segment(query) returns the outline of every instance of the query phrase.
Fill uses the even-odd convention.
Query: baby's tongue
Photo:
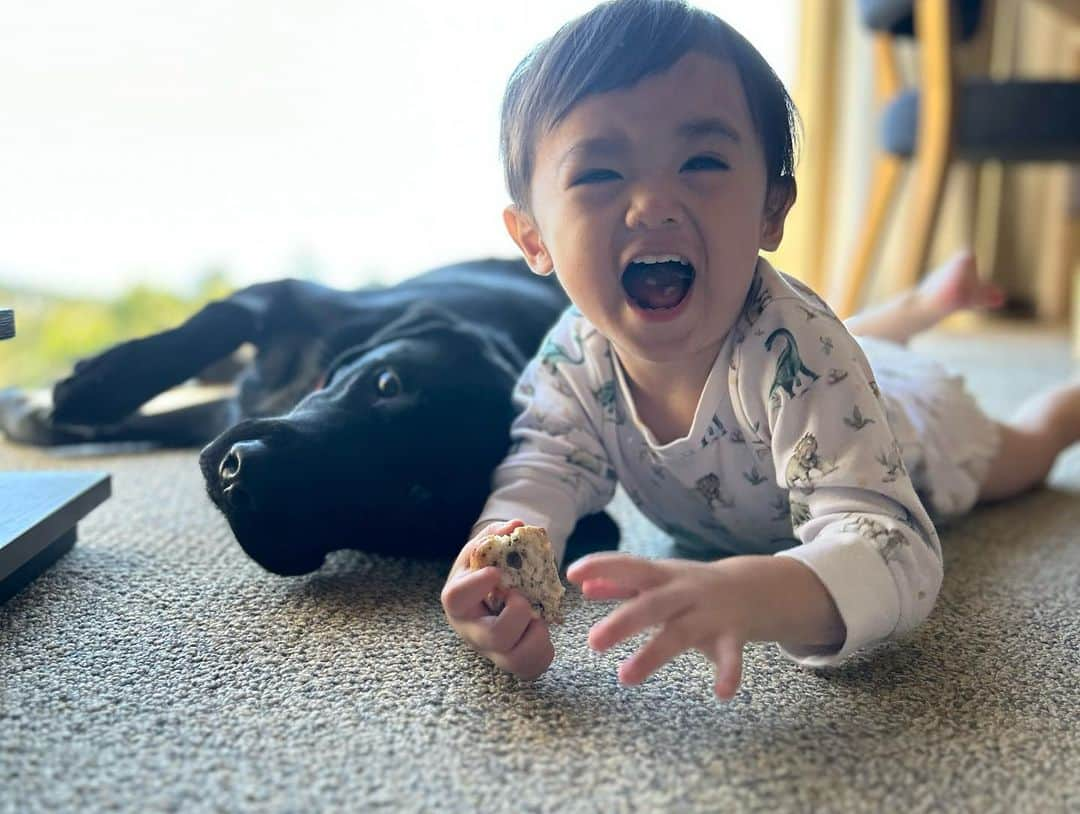
[[[648,308],[670,308],[680,303],[689,289],[694,274],[689,266],[676,262],[662,262],[652,264],[632,263],[624,273],[622,279],[624,289],[640,306]]]

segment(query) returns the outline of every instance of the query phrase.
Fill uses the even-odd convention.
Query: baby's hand
[[[519,590],[511,590],[501,611],[496,615],[491,613],[483,599],[499,585],[501,575],[497,567],[486,567],[472,572],[466,567],[472,548],[489,535],[510,533],[524,522],[517,520],[506,524],[491,524],[470,540],[463,549],[441,594],[441,600],[450,625],[468,645],[499,667],[524,679],[534,679],[543,673],[554,659],[554,651],[547,624],[535,614],[529,602]]]
[[[581,586],[585,598],[598,600],[627,599],[590,630],[588,640],[591,647],[600,652],[655,625],[659,630],[619,668],[620,684],[637,684],[686,649],[699,649],[716,667],[714,690],[718,697],[729,701],[737,691],[741,678],[743,645],[750,640],[752,615],[758,603],[737,573],[739,558],[709,563],[679,560],[652,560],[615,552],[590,555],[569,566],[566,579]]]

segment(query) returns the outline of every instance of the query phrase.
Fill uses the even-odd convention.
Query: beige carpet
[[[711,697],[711,668],[699,654],[686,654],[638,689],[618,687],[614,669],[630,646],[599,656],[587,650],[585,632],[606,610],[568,593],[568,622],[555,630],[556,662],[538,682],[527,684],[500,673],[465,648],[445,624],[438,600],[444,567],[341,552],[317,575],[286,580],[263,572],[245,557],[203,494],[194,452],[47,453],[0,444],[0,469],[100,469],[113,473],[114,496],[81,524],[76,549],[0,610],[0,805],[3,811],[647,811],[1080,811],[1080,448],[1060,462],[1049,487],[1010,504],[980,510],[944,533],[947,579],[928,624],[902,642],[879,647],[832,671],[805,671],[783,660],[773,645],[748,645],[743,688],[727,706]],[[922,346],[966,374],[993,413],[1004,416],[1028,391],[1071,374],[1064,337],[1001,330],[989,337],[936,335]],[[621,499],[616,506],[631,551],[662,554],[666,542]]]

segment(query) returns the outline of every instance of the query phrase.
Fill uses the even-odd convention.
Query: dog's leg
[[[239,420],[240,409],[234,397],[222,398],[154,414],[133,413],[116,423],[99,425],[58,424],[53,420],[47,395],[27,393],[11,388],[0,391],[0,434],[12,442],[36,446],[51,446],[94,443],[149,442],[166,447],[183,447],[202,446]]]
[[[245,289],[226,299],[208,304],[177,328],[119,344],[92,358],[78,362],[72,375],[58,382],[53,389],[53,418],[57,423],[87,425],[116,423],[150,399],[196,375],[210,364],[229,354],[246,341],[255,341],[262,322],[274,299],[277,284],[269,283]]]
[[[134,413],[112,428],[115,437],[101,440],[152,441],[163,447],[202,447],[240,420],[240,409],[235,397],[226,397],[152,414]]]

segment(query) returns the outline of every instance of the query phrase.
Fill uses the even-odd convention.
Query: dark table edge
[[[77,538],[77,527],[73,526],[6,577],[0,580],[0,605],[18,593],[51,565],[73,548]]]
[[[107,473],[86,473],[100,475],[99,479],[88,488],[63,504],[41,523],[28,528],[0,550],[0,554],[6,554],[1,560],[7,560],[9,565],[12,555],[22,560],[35,540],[44,537],[50,541],[7,573],[3,573],[4,563],[0,561],[0,603],[4,602],[24,587],[50,565],[72,548],[77,538],[77,522],[111,496],[111,476]]]

